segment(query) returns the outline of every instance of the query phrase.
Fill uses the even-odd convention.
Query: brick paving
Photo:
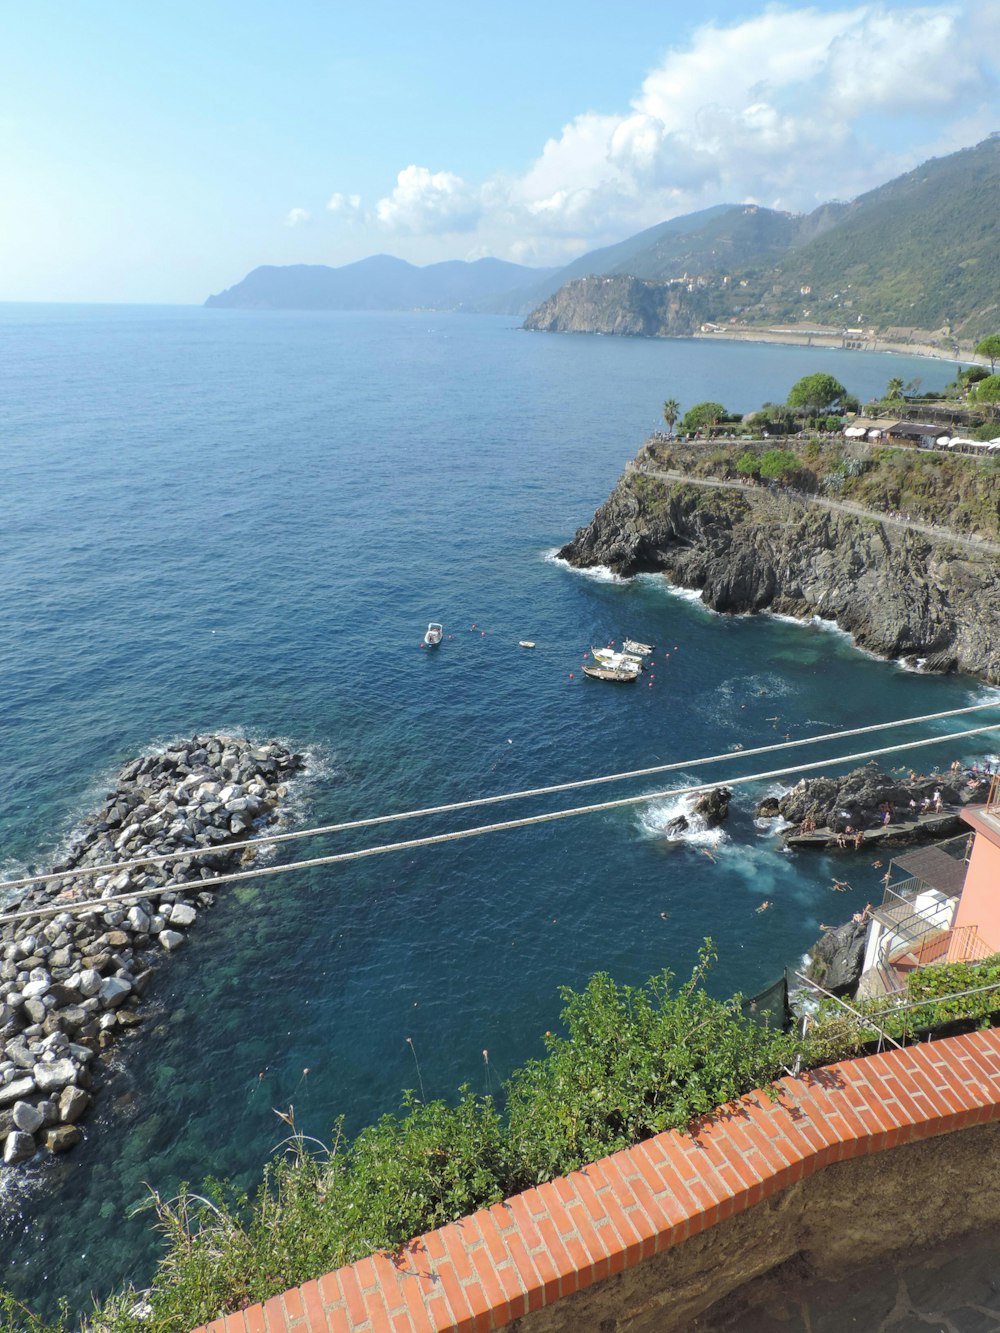
[[[834,1163],[1000,1119],[1000,1031],[989,1030],[839,1064],[778,1082],[776,1101],[763,1092],[752,1093],[692,1125],[688,1134],[671,1131],[413,1240],[396,1255],[376,1254],[242,1312],[220,1318],[196,1333],[485,1333],[643,1262]]]

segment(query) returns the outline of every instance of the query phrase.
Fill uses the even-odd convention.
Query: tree
[[[670,398],[664,402],[662,410],[663,418],[668,429],[668,433],[673,436],[673,428],[680,414],[680,406],[677,400]]]
[[[976,346],[975,351],[977,355],[989,358],[992,376],[996,373],[996,362],[1000,355],[1000,333],[994,333],[983,338]]]
[[[796,455],[789,450],[781,449],[768,449],[760,460],[760,475],[768,479],[779,480],[785,480],[796,471],[799,465],[799,461]]]
[[[800,379],[790,390],[787,401],[789,406],[804,415],[813,417],[822,412],[833,410],[843,410],[849,400],[849,396],[844,386],[831,375],[820,371]]]
[[[683,433],[689,435],[694,434],[703,429],[713,427],[728,414],[721,403],[706,401],[695,405],[686,412],[681,422],[681,429]]]
[[[765,431],[771,434],[781,434],[786,433],[794,428],[794,412],[785,404],[776,404],[767,402],[752,415],[751,422],[752,427],[758,431]]]
[[[888,383],[885,396],[887,400],[893,400],[902,399],[903,395],[904,380],[897,376],[890,379]]]
[[[991,415],[996,416],[1000,410],[1000,374],[993,374],[979,381],[976,385],[974,391],[975,402],[984,404],[989,408]]]
[[[985,367],[976,365],[959,372],[957,379],[960,384],[967,388],[976,383],[988,377],[989,373]]]

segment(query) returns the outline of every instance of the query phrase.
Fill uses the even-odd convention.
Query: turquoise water
[[[0,640],[0,855],[5,869],[45,864],[123,759],[167,738],[226,727],[289,740],[312,754],[312,775],[297,793],[296,819],[318,824],[675,760],[960,705],[986,696],[974,681],[925,677],[862,655],[831,630],[768,619],[723,619],[650,578],[623,583],[575,574],[549,557],[589,517],[656,420],[663,398],[718,398],[735,410],[782,398],[799,375],[828,368],[864,399],[897,374],[943,384],[952,368],[923,361],[786,348],[523,334],[504,318],[416,315],[262,314],[198,309],[0,307],[4,470],[0,547],[6,632]],[[580,986],[598,968],[633,983],[664,967],[687,972],[705,934],[720,946],[717,989],[755,991],[800,957],[824,922],[840,921],[876,893],[880,872],[863,853],[835,860],[778,853],[742,793],[723,834],[669,844],[658,833],[671,810],[619,811],[267,881],[226,893],[158,979],[144,1033],[123,1047],[84,1146],[64,1160],[0,1179],[0,1280],[45,1304],[62,1291],[77,1300],[148,1273],[157,1249],[146,1220],[127,1217],[146,1189],[226,1174],[249,1186],[284,1128],[272,1111],[294,1104],[298,1124],[323,1137],[341,1112],[352,1130],[399,1103],[400,1089],[417,1084],[411,1038],[428,1095],[450,1095],[462,1081],[483,1089],[540,1049],[539,1035],[558,1020],[560,985]],[[658,643],[654,686],[608,689],[581,678],[582,652],[625,633]],[[417,647],[428,619],[443,619],[448,638],[433,655]],[[446,828],[430,819],[377,831],[378,841]],[[362,845],[361,834],[309,845],[309,854]],[[463,817],[470,824],[506,816],[506,807]],[[708,776],[755,771],[739,761]],[[834,872],[854,889],[832,893]]]

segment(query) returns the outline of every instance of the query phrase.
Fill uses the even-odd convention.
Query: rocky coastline
[[[985,800],[989,787],[988,779],[970,770],[900,776],[883,771],[874,760],[839,777],[803,778],[785,795],[765,797],[756,808],[757,818],[785,820],[781,836],[787,845],[802,847],[896,846],[952,836],[968,829],[959,816],[963,806]]]
[[[249,864],[255,849],[236,846],[278,819],[290,780],[304,768],[304,757],[276,741],[257,746],[240,736],[198,735],[126,763],[100,809],[85,820],[47,882],[29,885],[23,895],[0,908],[0,1143],[5,1167],[11,1168],[43,1152],[64,1153],[83,1138],[80,1126],[100,1088],[103,1059],[117,1041],[143,1021],[143,1000],[162,960],[178,948],[212,902],[211,883],[220,875]],[[170,859],[125,865],[153,857]]]
[[[860,647],[884,658],[909,660],[932,672],[960,671],[1000,684],[1000,563],[995,556],[935,536],[845,512],[808,507],[781,493],[746,496],[737,489],[713,489],[655,477],[637,467],[627,469],[593,519],[557,554],[577,568],[605,567],[622,576],[658,572],[678,586],[699,591],[707,607],[722,613],[770,612],[805,620],[815,616],[837,623]]]

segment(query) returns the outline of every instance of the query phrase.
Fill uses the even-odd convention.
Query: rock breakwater
[[[201,912],[212,905],[211,881],[250,862],[256,849],[234,846],[276,821],[291,778],[305,766],[303,756],[274,741],[258,747],[240,736],[198,735],[127,763],[99,811],[87,818],[50,874],[0,911],[0,1142],[6,1167],[31,1159],[40,1150],[63,1153],[82,1139],[78,1123],[89,1109],[100,1084],[101,1059],[120,1036],[142,1022],[142,1002],[160,959],[180,947]]]

